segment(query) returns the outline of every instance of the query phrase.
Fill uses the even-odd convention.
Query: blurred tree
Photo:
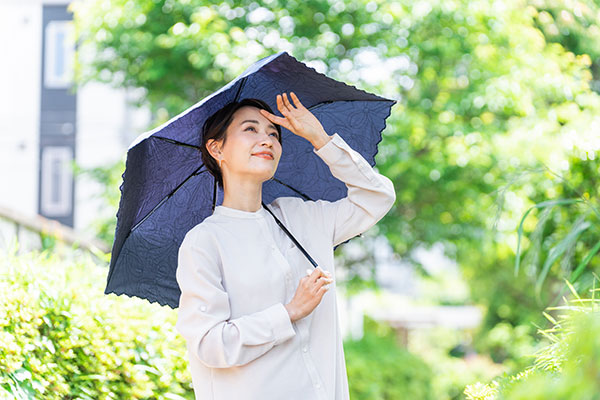
[[[385,23],[364,10],[365,6],[362,0],[331,2],[321,0],[295,1],[270,0],[261,5],[253,0],[230,1],[170,0],[95,0],[76,2],[72,5],[81,46],[78,81],[98,80],[116,85],[145,88],[147,92],[144,98],[156,113],[158,121],[180,112],[236,77],[251,63],[276,51],[287,50],[303,61],[314,61],[317,68],[337,67],[341,59],[351,58],[361,48],[383,40],[387,35],[385,28],[391,28],[392,19]],[[355,27],[364,31],[355,33]],[[371,29],[365,29],[371,23]]]
[[[560,290],[560,277],[572,270],[573,261],[590,251],[598,234],[595,224],[580,232],[565,252],[550,265],[542,283],[545,290],[533,290],[544,260],[527,260],[527,265],[516,279],[513,270],[519,221],[528,208],[541,201],[577,196],[596,202],[597,191],[595,154],[600,147],[597,139],[589,141],[599,131],[600,98],[592,89],[592,52],[597,63],[598,50],[590,39],[597,30],[599,13],[585,11],[586,18],[570,18],[569,32],[553,30],[547,18],[567,8],[562,2],[517,0],[509,2],[487,0],[459,1],[307,0],[271,1],[237,0],[211,2],[196,0],[90,0],[73,3],[80,44],[79,81],[99,80],[119,86],[145,87],[146,93],[142,100],[152,108],[158,125],[234,78],[256,59],[283,50],[332,77],[400,100],[391,115],[377,158],[377,168],[395,182],[398,200],[395,207],[378,226],[399,255],[410,255],[413,249],[442,241],[449,256],[457,260],[471,286],[473,299],[489,307],[488,327],[502,320],[517,324],[539,320],[540,311]],[[524,223],[523,250],[538,242],[528,240],[541,218],[550,221],[539,236],[546,251],[561,240],[585,210],[556,206],[550,219],[543,211],[530,213]],[[598,261],[592,261],[586,268],[600,268]],[[591,1],[586,3],[592,9],[597,10]]]
[[[547,399],[578,400],[597,399],[600,388],[600,381],[597,377],[600,373],[600,341],[597,333],[600,326],[599,302],[596,296],[597,288],[585,297],[580,297],[573,287],[567,284],[573,297],[560,306],[550,308],[544,313],[550,324],[550,328],[537,332],[550,340],[536,352],[534,362],[517,374],[511,376],[505,375],[496,379],[487,385],[480,383],[468,385],[465,391],[467,400],[526,400]],[[556,314],[552,317],[549,313]]]
[[[563,1],[559,0],[541,0],[535,3],[539,12],[535,18],[535,24],[543,33],[547,41],[559,43],[568,50],[578,55],[586,54],[590,56],[592,62],[590,70],[593,74],[592,87],[596,92],[600,92],[600,27],[599,23],[600,3],[594,0]]]

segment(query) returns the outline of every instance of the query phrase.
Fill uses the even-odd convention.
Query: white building
[[[87,179],[74,179],[71,168],[72,160],[81,167],[86,168],[111,164],[123,157],[130,142],[147,127],[149,116],[147,112],[128,106],[128,91],[120,89],[114,89],[101,84],[87,84],[73,94],[71,90],[72,64],[74,53],[71,22],[72,16],[67,9],[68,2],[53,0],[1,0],[0,5],[0,51],[2,61],[0,65],[0,184],[2,190],[0,205],[30,215],[42,215],[78,229],[84,229],[98,216],[99,201],[95,199],[99,188]]]

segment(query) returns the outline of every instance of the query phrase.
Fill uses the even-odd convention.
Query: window
[[[49,146],[43,148],[41,167],[41,210],[43,215],[50,217],[67,216],[71,213],[72,204],[72,172],[71,163],[73,159],[73,153],[71,148],[62,146]]]
[[[72,21],[52,21],[47,24],[45,31],[45,49],[44,72],[44,83],[45,87],[53,89],[68,88],[71,84],[73,77],[74,47],[73,32]]]

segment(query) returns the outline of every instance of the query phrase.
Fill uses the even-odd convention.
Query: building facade
[[[1,192],[0,205],[30,215],[38,214],[84,231],[103,210],[99,194],[101,187],[84,176],[79,177],[74,174],[74,165],[84,168],[110,165],[123,158],[130,142],[147,127],[149,116],[147,111],[130,106],[131,91],[91,82],[74,91],[73,86],[73,64],[75,53],[75,43],[73,39],[72,16],[65,1],[49,0],[3,0],[0,4],[0,30],[3,38],[0,45],[5,62],[0,63],[0,175]]]

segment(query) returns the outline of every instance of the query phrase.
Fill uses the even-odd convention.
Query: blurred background
[[[598,188],[600,137],[600,2],[596,0],[422,0],[203,1],[199,0],[1,0],[0,5],[0,188],[0,399],[193,399],[184,343],[174,329],[176,311],[135,299],[103,295],[127,148],[138,135],[170,119],[236,77],[256,60],[283,50],[334,79],[396,100],[376,156],[376,169],[394,181],[398,199],[389,214],[370,231],[336,249],[341,320],[344,327],[346,359],[352,399],[600,399],[600,336],[592,334],[600,327],[596,297],[600,259]]]

